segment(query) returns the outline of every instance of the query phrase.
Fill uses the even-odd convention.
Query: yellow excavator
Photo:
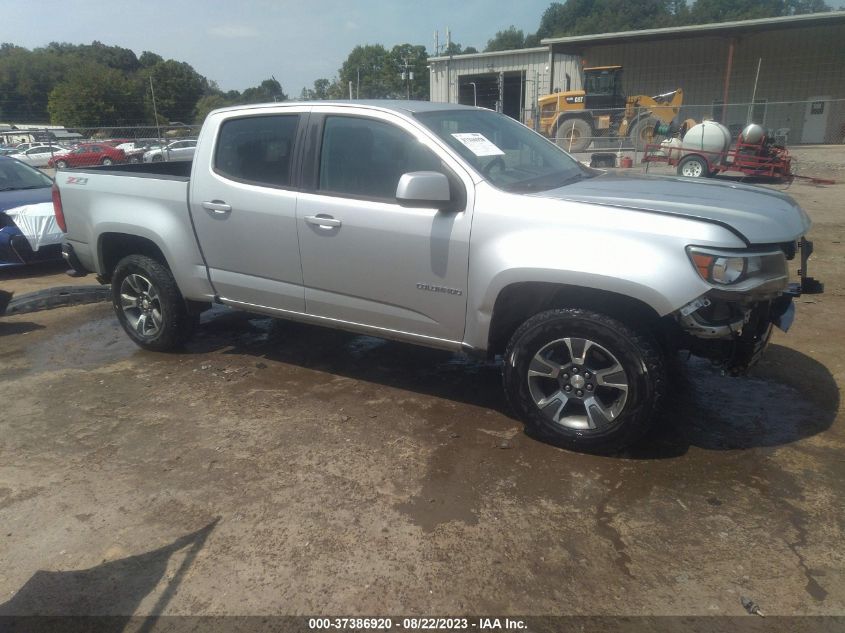
[[[539,132],[552,139],[564,150],[576,152],[587,150],[595,137],[610,136],[629,140],[625,144],[641,150],[652,140],[655,128],[661,122],[668,124],[677,116],[683,101],[683,90],[679,88],[671,92],[655,96],[640,95],[634,96],[625,96],[622,91],[622,65],[584,68],[584,90],[558,92],[538,98]]]

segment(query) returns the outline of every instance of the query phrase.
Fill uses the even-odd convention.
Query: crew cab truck
[[[788,327],[799,286],[788,284],[787,260],[795,256],[811,222],[797,204],[783,193],[741,184],[668,177],[617,176],[585,167],[549,141],[506,116],[478,108],[422,102],[351,101],[272,104],[220,109],[206,117],[192,162],[117,166],[58,171],[54,196],[56,216],[66,235],[63,254],[73,267],[111,285],[115,315],[132,340],[149,351],[177,350],[198,324],[197,315],[213,303],[280,318],[296,320],[448,350],[503,357],[503,384],[509,403],[536,436],[579,450],[613,451],[634,441],[646,431],[666,390],[666,359],[681,348],[711,359],[732,373],[741,373],[758,359],[775,324]]]

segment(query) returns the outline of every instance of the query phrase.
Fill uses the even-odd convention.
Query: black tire
[[[163,157],[160,155],[155,155],[151,157],[151,162],[163,162]]]
[[[198,320],[189,314],[186,304],[169,269],[154,259],[141,255],[129,255],[118,262],[112,277],[111,289],[113,306],[118,319],[129,337],[139,346],[148,350],[161,352],[177,349],[191,338]],[[138,295],[148,297],[149,314],[145,314],[144,323],[139,326],[141,314],[146,310],[140,305],[124,307],[123,297],[136,295],[133,285],[141,290]],[[138,322],[132,322],[137,313]],[[149,283],[149,291],[144,287]]]
[[[630,130],[629,137],[632,146],[638,151],[645,151],[646,145],[650,144],[658,143],[660,139],[653,133],[659,121],[656,117],[650,116],[646,116],[636,121]]]
[[[582,452],[611,453],[633,444],[647,432],[655,417],[666,383],[664,359],[656,340],[607,315],[581,309],[567,308],[544,311],[527,320],[513,334],[505,354],[503,382],[509,404],[526,425],[527,432],[545,441]],[[560,373],[554,377],[538,376],[538,368],[544,373],[551,356],[544,356],[559,345],[564,359],[569,351],[578,345],[582,340],[580,356],[582,363],[576,368],[576,353],[568,354],[571,362],[559,361]],[[543,410],[538,404],[537,394],[546,390],[548,403]],[[571,399],[563,402],[554,393],[564,394],[565,384],[571,391],[563,396]],[[538,363],[538,356],[549,359]],[[620,384],[613,387],[607,380]],[[624,380],[625,390],[619,388]]]
[[[63,160],[60,160],[55,162],[56,168],[59,169],[65,169],[67,166],[67,162]]]
[[[105,166],[108,166],[113,164],[113,160],[107,157],[105,157],[104,159],[103,157],[101,164]]]
[[[555,133],[555,143],[562,149],[569,152],[578,152],[585,151],[591,144],[593,140],[593,132],[592,127],[589,122],[581,118],[569,118],[559,123]]]
[[[710,177],[711,173],[708,163],[703,157],[696,155],[690,155],[681,159],[677,167],[677,174],[680,176],[696,178],[705,177]]]

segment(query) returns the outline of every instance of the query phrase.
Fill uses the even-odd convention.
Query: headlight
[[[786,261],[782,251],[777,251],[752,254],[748,253],[721,251],[688,246],[687,252],[697,272],[702,279],[715,285],[728,286],[739,284],[747,279],[761,278],[765,279],[786,276]]]

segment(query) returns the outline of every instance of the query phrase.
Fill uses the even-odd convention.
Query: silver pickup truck
[[[813,282],[806,278],[809,218],[788,195],[744,184],[663,177],[618,176],[585,167],[553,144],[508,117],[483,109],[433,103],[348,101],[274,104],[223,109],[209,115],[201,131],[193,161],[58,171],[54,196],[57,219],[65,232],[64,257],[79,271],[96,273],[101,282],[111,284],[115,314],[130,337],[144,349],[166,352],[186,341],[211,303],[449,350],[503,357],[504,388],[510,405],[536,436],[579,450],[612,451],[639,438],[649,426],[666,388],[666,359],[680,349],[711,359],[729,373],[740,374],[758,359],[775,325],[787,328],[793,316],[792,299]],[[801,281],[789,285],[787,259],[803,258]]]

